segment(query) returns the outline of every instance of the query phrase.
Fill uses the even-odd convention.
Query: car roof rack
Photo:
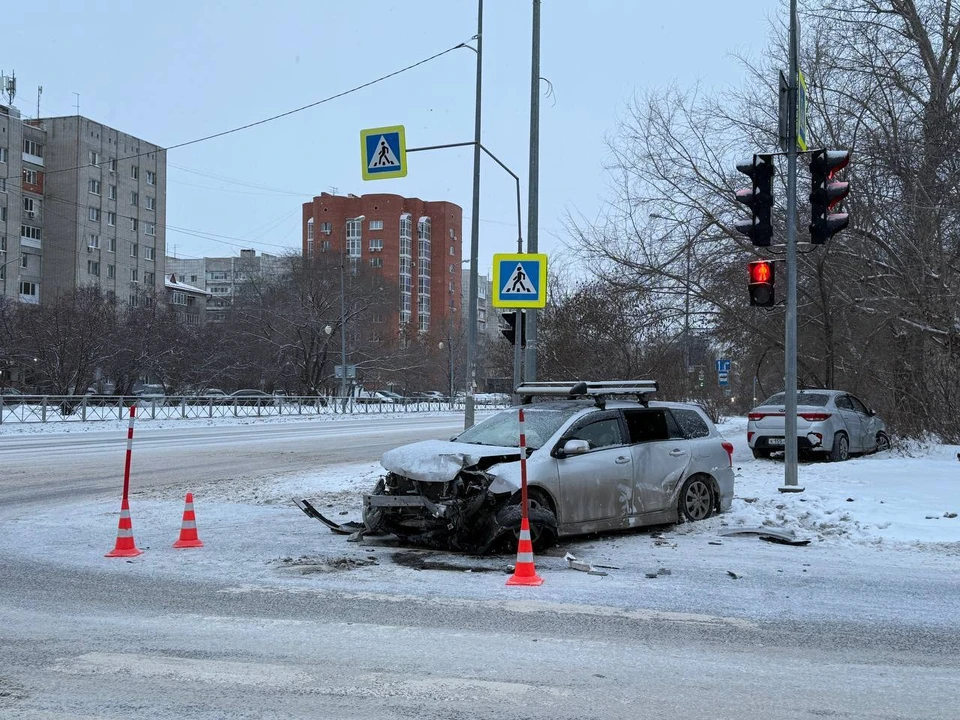
[[[521,383],[516,389],[516,394],[519,395],[523,404],[529,404],[534,397],[575,398],[593,398],[599,408],[605,407],[607,396],[626,395],[636,396],[640,405],[648,406],[648,396],[658,391],[658,383],[653,380],[624,380],[622,381],[583,381],[537,382]]]

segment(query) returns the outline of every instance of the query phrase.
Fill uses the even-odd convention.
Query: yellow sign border
[[[492,286],[492,292],[491,303],[494,308],[542,309],[546,306],[547,296],[547,255],[539,253],[504,253],[493,255]],[[500,262],[522,262],[539,261],[539,271],[538,294],[537,299],[523,300],[505,300],[500,297],[501,288],[500,279]]]
[[[389,179],[407,177],[407,167],[405,129],[403,125],[376,128],[366,129],[360,131],[361,160],[362,176],[363,180],[372,180]],[[369,173],[369,160],[366,155],[367,151],[366,144],[367,137],[373,134],[399,133],[399,153],[398,160],[401,167],[396,171]]]

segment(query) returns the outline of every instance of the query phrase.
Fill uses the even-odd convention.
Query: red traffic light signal
[[[810,237],[813,244],[823,244],[835,234],[846,228],[849,223],[848,213],[835,213],[831,212],[849,193],[850,187],[848,182],[833,181],[835,174],[849,163],[851,155],[849,151],[837,150],[818,150],[812,154],[810,165],[811,173],[811,191],[810,195],[811,211]]]
[[[750,306],[773,307],[775,303],[775,266],[772,260],[759,260],[748,263]]]

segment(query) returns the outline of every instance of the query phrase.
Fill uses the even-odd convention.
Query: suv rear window
[[[685,437],[690,438],[699,438],[709,436],[710,431],[707,425],[697,411],[690,409],[684,409],[672,408],[671,412],[678,423]]]
[[[678,437],[683,437],[682,432],[672,416],[662,409],[651,409],[625,410],[624,414],[627,424],[631,443],[636,443],[663,440]]]

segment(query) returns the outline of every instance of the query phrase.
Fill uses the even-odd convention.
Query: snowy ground
[[[868,587],[878,574],[896,569],[897,582],[904,582],[904,605],[894,611],[910,616],[910,592],[922,593],[922,580],[928,573],[956,575],[960,565],[960,446],[937,446],[890,452],[839,463],[801,463],[799,477],[805,493],[781,494],[783,461],[753,459],[745,440],[746,419],[725,422],[720,429],[735,444],[736,498],[731,511],[704,522],[571,541],[536,558],[537,570],[547,581],[535,597],[561,614],[569,602],[619,614],[640,603],[647,611],[695,613],[715,583],[739,582],[737,594],[717,593],[706,605],[734,623],[745,616],[760,618],[787,611],[794,588],[802,586],[794,602],[815,592],[824,599],[819,610],[805,606],[804,612],[827,612],[835,578],[841,575],[855,587]],[[360,495],[371,488],[382,471],[377,462],[327,467],[317,474],[141,492],[132,478],[131,507],[134,539],[144,554],[129,560],[103,558],[115,542],[120,498],[75,503],[22,517],[3,518],[0,551],[36,558],[40,562],[149,575],[188,575],[230,584],[236,592],[276,590],[376,594],[399,600],[409,596],[430,597],[436,602],[503,602],[517,597],[515,588],[504,588],[502,574],[514,559],[508,556],[476,558],[402,548],[381,539],[351,543],[297,510],[291,498],[316,497],[322,510],[339,521],[359,519]],[[787,530],[812,541],[807,547],[765,544],[754,536],[722,537],[725,529],[762,526]],[[184,494],[193,491],[199,534],[206,547],[196,550],[172,550],[180,529]],[[606,577],[572,571],[563,557],[566,551],[607,570]],[[84,426],[46,426],[47,431],[78,431]],[[940,622],[926,607],[918,622]],[[649,580],[645,574],[662,568],[671,572]],[[115,430],[123,433],[127,423],[114,420]],[[874,612],[864,598],[862,612]]]

